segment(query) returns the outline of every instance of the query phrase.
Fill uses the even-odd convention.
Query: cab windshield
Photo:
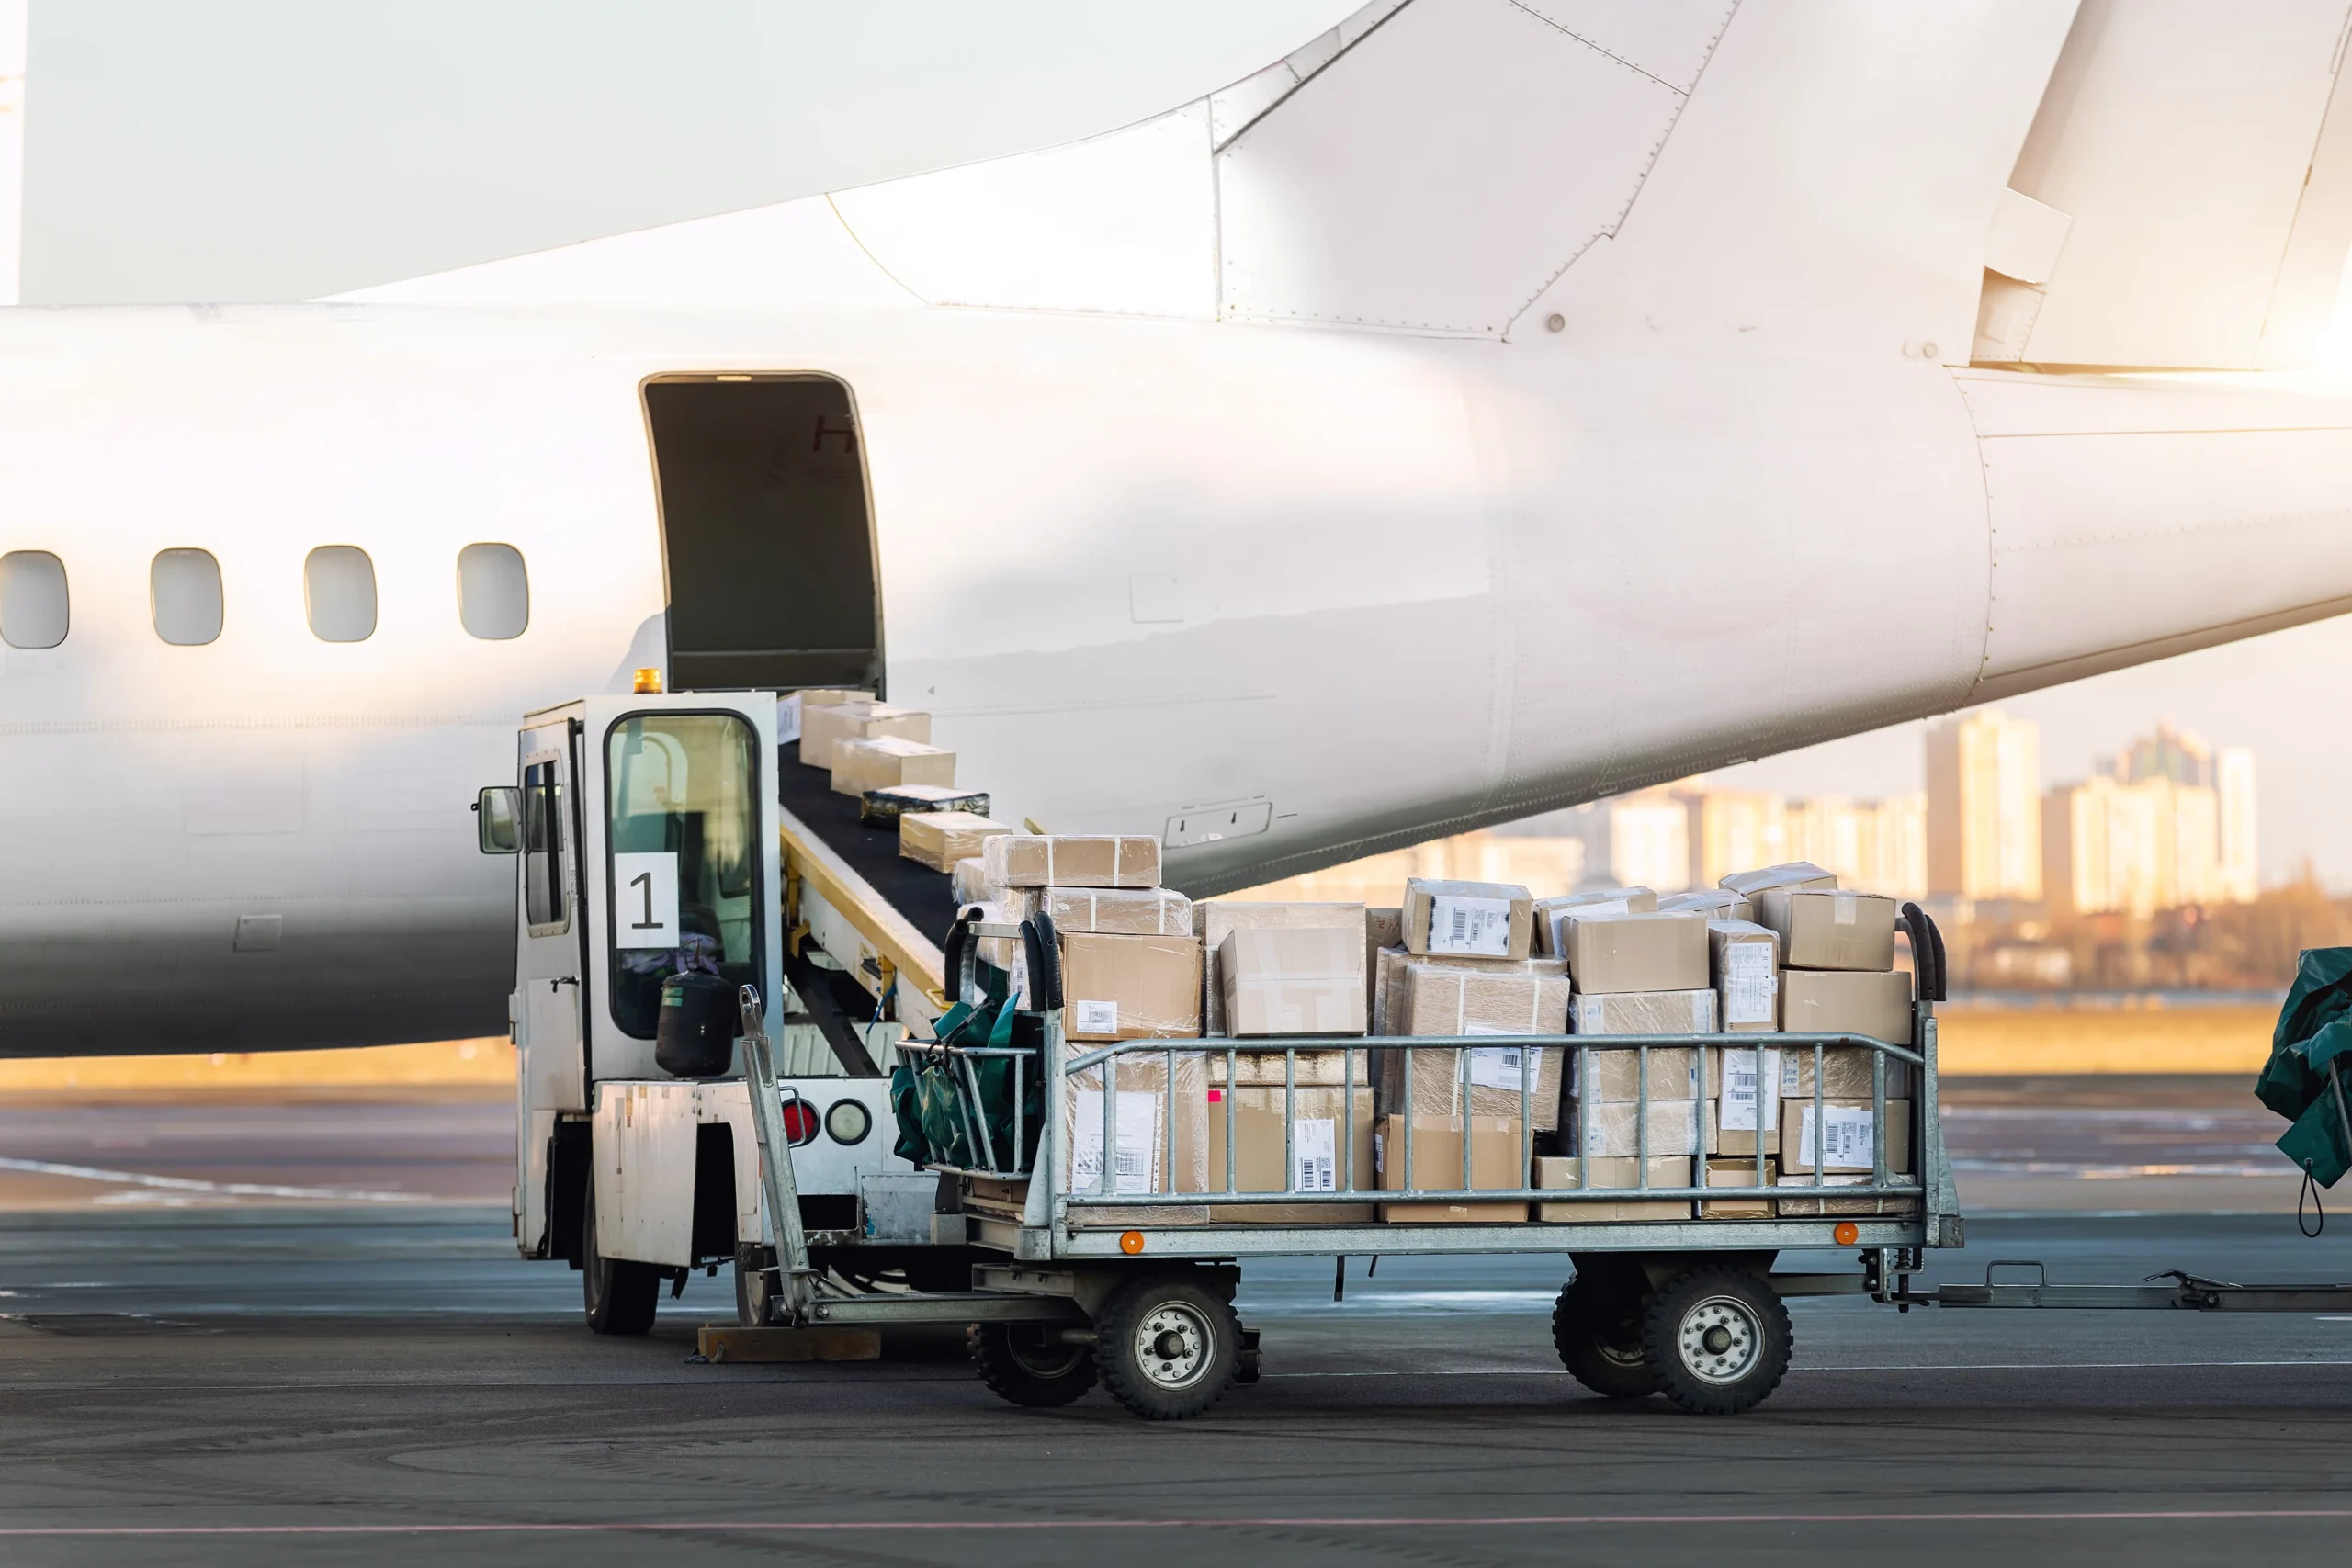
[[[621,719],[607,734],[609,918],[613,935],[609,992],[615,1022],[631,1037],[653,1037],[662,981],[682,972],[717,975],[731,983],[763,985],[757,967],[763,935],[757,892],[761,883],[756,830],[757,750],[753,729],[739,716],[717,714],[645,714]]]

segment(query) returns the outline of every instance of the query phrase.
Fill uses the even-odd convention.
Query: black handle
[[[1902,921],[1910,938],[1914,967],[1917,981],[1919,1001],[1940,1002],[1947,998],[1947,972],[1943,941],[1934,922],[1917,903],[1906,902],[1901,908]]]
[[[947,934],[944,949],[944,977],[952,989],[952,999],[960,1001],[966,998],[970,980],[967,964],[969,950],[975,941],[970,929],[979,919],[978,908],[975,906],[961,908]]]
[[[1064,1004],[1057,931],[1049,916],[1043,910],[1024,921],[1022,927],[1030,984],[1032,1007],[1042,1011],[1061,1008]]]

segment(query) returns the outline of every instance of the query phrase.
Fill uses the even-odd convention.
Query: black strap
[[[2306,1238],[2317,1238],[2324,1231],[2324,1214],[2312,1163],[2308,1158],[2303,1163],[2304,1175],[2301,1190],[2299,1194],[2297,1219],[2299,1229]],[[2307,1199],[2312,1211],[2313,1223],[2306,1224],[2304,1215],[2304,1208]]]

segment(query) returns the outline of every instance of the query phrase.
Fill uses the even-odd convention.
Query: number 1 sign
[[[679,878],[675,852],[638,852],[613,854],[615,945],[622,949],[673,948],[679,946]]]

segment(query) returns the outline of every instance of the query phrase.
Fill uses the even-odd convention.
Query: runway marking
[[[219,1182],[22,1158],[0,1157],[0,1170],[44,1175],[163,1190],[246,1197],[299,1198],[374,1202],[411,1202],[427,1201],[423,1195],[370,1190],[303,1187],[257,1183]]]
[[[1992,1510],[1430,1517],[1295,1516],[1218,1518],[1150,1518],[1050,1520],[806,1521],[714,1520],[432,1524],[0,1527],[0,1539],[301,1536],[355,1536],[708,1532],[796,1534],[966,1531],[1014,1532],[1284,1529],[1490,1529],[1513,1527],[1911,1523],[2169,1522],[2352,1519],[2352,1508],[2220,1509]]]

